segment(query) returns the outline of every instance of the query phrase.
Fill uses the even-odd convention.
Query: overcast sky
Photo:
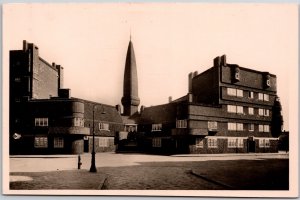
[[[34,43],[39,47],[40,56],[50,63],[54,62],[64,67],[64,86],[71,89],[71,96],[113,105],[121,103],[124,67],[127,48],[131,32],[137,64],[140,104],[147,106],[167,103],[169,95],[176,99],[186,94],[188,86],[188,73],[194,71],[201,72],[213,66],[213,58],[226,54],[228,63],[235,63],[241,66],[261,71],[267,71],[277,76],[278,93],[283,107],[284,129],[289,130],[289,97],[293,92],[290,82],[297,78],[298,55],[297,48],[298,43],[297,6],[293,5],[257,4],[182,4],[178,3],[168,4],[147,4],[143,3],[113,4],[32,4],[6,5],[3,12],[4,16],[3,27],[3,57],[4,67],[8,67],[8,50],[22,49],[22,43],[24,39]]]

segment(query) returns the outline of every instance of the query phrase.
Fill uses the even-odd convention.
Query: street
[[[289,165],[288,154],[226,154],[204,155],[179,155],[167,156],[134,154],[96,153],[96,159],[97,173],[90,173],[91,154],[82,154],[81,159],[82,165],[80,170],[77,169],[78,159],[77,155],[28,156],[12,156],[10,159],[10,188],[13,190],[25,189],[29,190],[50,189],[107,189],[122,190],[126,189],[131,190],[190,190],[235,190],[239,189],[248,190],[287,190],[289,187]]]

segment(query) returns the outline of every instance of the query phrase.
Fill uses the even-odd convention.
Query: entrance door
[[[89,140],[84,140],[84,152],[89,152]]]
[[[248,152],[256,153],[255,152],[255,141],[248,141]]]

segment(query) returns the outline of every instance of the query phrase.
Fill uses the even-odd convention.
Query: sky
[[[123,80],[126,53],[130,37],[133,43],[137,64],[140,105],[150,106],[167,103],[169,95],[174,99],[181,97],[187,93],[188,85],[188,73],[195,71],[201,72],[213,66],[213,58],[226,54],[228,63],[232,63],[259,71],[267,71],[277,76],[277,91],[281,101],[284,120],[284,129],[289,131],[289,108],[292,104],[291,99],[297,97],[295,89],[297,83],[298,53],[298,6],[288,4],[226,4],[218,3],[214,4],[202,3],[123,3],[81,4],[63,3],[59,4],[9,4],[4,6],[3,13],[3,66],[8,68],[8,51],[21,49],[23,40],[36,44],[39,48],[40,56],[50,63],[54,62],[64,67],[64,88],[71,88],[71,96],[99,102],[112,105],[121,104]]]

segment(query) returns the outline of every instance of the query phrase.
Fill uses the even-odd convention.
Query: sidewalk
[[[288,153],[281,151],[283,152],[273,153],[237,153],[219,154],[177,154],[171,155],[169,156],[176,157],[220,157],[243,156],[247,157],[248,156],[283,156],[284,158],[288,158],[289,154],[289,152],[286,152]]]
[[[289,156],[289,152],[281,151],[277,153],[232,153],[224,154],[226,153],[218,154],[176,154],[170,155],[168,156],[175,157],[219,157],[238,156],[277,156],[281,155],[287,157]],[[72,154],[54,155],[50,154],[52,155],[11,155],[8,157],[13,158],[76,158],[79,156],[76,154]],[[157,156],[156,154],[152,154],[134,153],[119,153],[111,152],[109,153],[116,154],[125,154],[147,155],[152,155]],[[79,155],[84,155],[88,155],[91,153],[84,153]],[[102,152],[98,152],[99,154],[104,153]]]

